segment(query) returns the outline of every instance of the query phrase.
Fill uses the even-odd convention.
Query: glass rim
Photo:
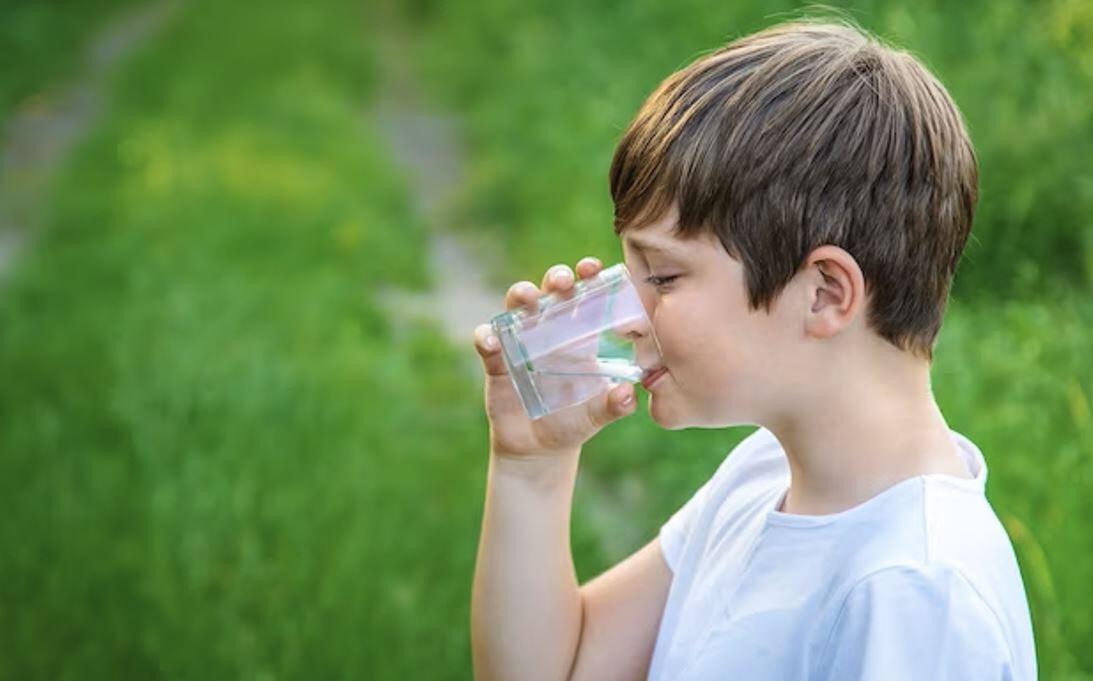
[[[623,261],[602,270],[590,278],[576,281],[570,294],[563,298],[552,292],[541,295],[537,300],[538,308],[535,312],[530,311],[524,306],[501,312],[491,318],[490,323],[496,329],[515,327],[524,319],[530,316],[537,316],[549,309],[564,308],[589,293],[589,289],[596,290],[626,281],[633,287],[634,283],[629,270]]]

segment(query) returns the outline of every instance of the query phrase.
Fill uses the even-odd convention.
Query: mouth
[[[647,369],[642,376],[641,381],[642,386],[647,390],[663,375],[668,372],[665,367],[658,367],[653,369]]]

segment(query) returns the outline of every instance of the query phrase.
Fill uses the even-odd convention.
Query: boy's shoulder
[[[1035,663],[1024,601],[1014,602],[1017,611],[1025,611],[1025,621],[1007,621],[1004,604],[991,603],[958,567],[938,562],[927,564],[894,564],[861,577],[821,618],[825,625],[816,669],[818,677],[834,679],[850,677],[886,678],[897,669],[904,678],[926,678],[944,669],[946,677],[1035,679]]]
[[[952,438],[974,478],[966,479],[940,474],[921,475],[903,481],[851,510],[827,516],[804,516],[774,512],[770,503],[761,506],[767,524],[818,531],[830,535],[844,535],[848,549],[839,559],[847,589],[857,579],[874,572],[897,566],[912,567],[951,566],[978,588],[1000,595],[1011,588],[1018,576],[1014,550],[1005,529],[985,495],[986,462],[979,448],[968,438],[953,429]],[[773,433],[762,426],[735,446],[714,475],[714,504],[722,506],[713,523],[729,521],[732,514],[756,510],[750,499],[775,500],[789,483],[790,472],[785,453]]]
[[[839,620],[844,625],[870,620],[876,602],[887,594],[905,593],[917,606],[962,607],[970,631],[996,631],[1017,658],[1028,661],[1032,648],[1027,603],[1015,554],[1006,532],[985,495],[986,463],[977,445],[955,430],[951,434],[974,479],[937,474],[911,477],[847,512],[818,517],[774,512],[779,495],[789,483],[789,469],[784,450],[772,432],[761,427],[738,443],[712,477],[708,509],[697,532],[699,544],[718,547],[717,552],[701,554],[721,565],[718,555],[735,552],[767,579],[772,575],[783,584],[795,581],[822,603],[817,612],[818,630],[831,631]],[[934,619],[935,612],[921,617],[923,622]]]

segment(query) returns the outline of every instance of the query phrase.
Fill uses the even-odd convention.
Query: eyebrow
[[[682,255],[681,251],[674,247],[666,244],[662,245],[655,242],[646,241],[640,238],[628,234],[624,239],[631,247],[641,251],[651,251],[661,253],[667,255]]]

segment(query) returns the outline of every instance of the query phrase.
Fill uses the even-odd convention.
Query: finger
[[[633,384],[625,382],[602,395],[588,402],[587,415],[592,430],[597,431],[614,421],[634,412],[636,401]]]
[[[582,279],[590,278],[596,275],[602,268],[602,264],[600,260],[592,256],[586,256],[579,261],[576,266],[576,274]]]
[[[574,281],[574,276],[572,271],[566,264],[560,264],[550,267],[546,272],[542,281],[541,287],[543,291],[550,291],[565,292],[572,288]]]
[[[494,376],[506,375],[507,370],[503,360],[499,340],[494,333],[491,324],[481,324],[474,329],[474,345],[482,361],[486,374]]]
[[[538,288],[531,281],[521,281],[512,285],[508,290],[505,297],[505,308],[508,310],[523,306],[527,306],[534,310],[537,305],[537,301],[541,294]]]

